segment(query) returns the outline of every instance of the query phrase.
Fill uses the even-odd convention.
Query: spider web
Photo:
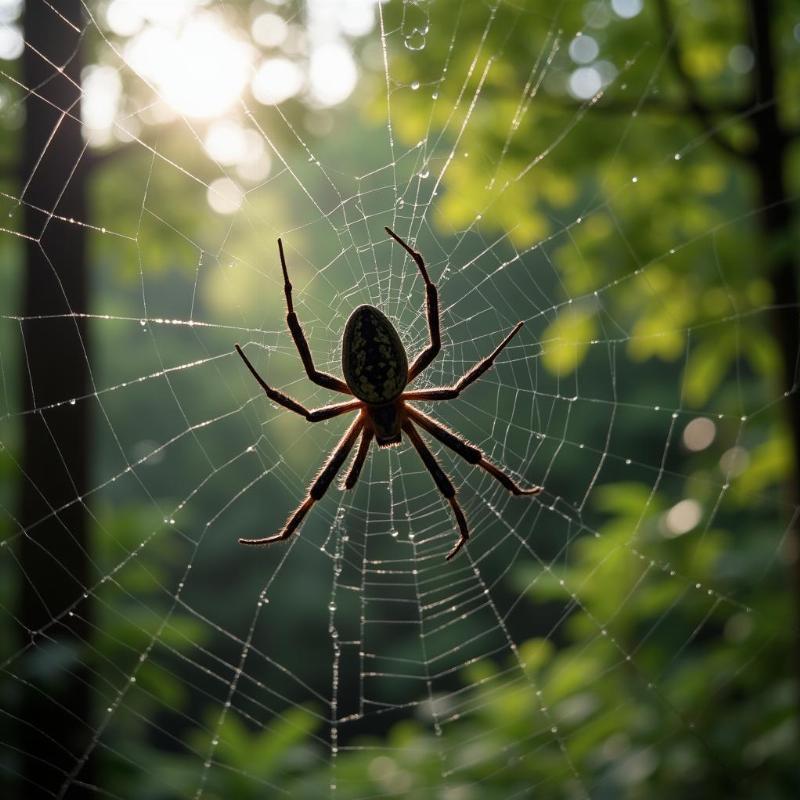
[[[576,233],[601,215],[615,216],[608,197],[588,197],[579,214],[551,222],[551,232],[531,246],[482,223],[500,197],[491,179],[483,208],[456,231],[434,221],[452,169],[472,156],[461,144],[480,112],[502,51],[492,49],[488,33],[519,18],[501,4],[485,4],[482,35],[468,39],[456,18],[440,63],[425,81],[404,81],[396,60],[425,52],[430,25],[446,25],[422,2],[408,4],[402,26],[389,26],[380,5],[365,41],[384,103],[375,125],[351,119],[351,133],[309,139],[278,104],[266,115],[250,98],[230,112],[258,134],[273,170],[245,192],[237,211],[221,217],[206,206],[214,179],[232,174],[202,148],[202,126],[181,117],[181,146],[134,135],[130,146],[142,169],[127,175],[115,209],[98,208],[87,224],[97,260],[93,307],[72,313],[90,323],[93,389],[63,404],[89,404],[96,420],[92,489],[73,499],[93,509],[97,577],[69,607],[52,610],[51,629],[29,645],[5,648],[3,714],[13,720],[16,696],[37,680],[29,665],[43,659],[63,618],[97,609],[83,656],[92,677],[91,745],[75,754],[61,792],[68,796],[90,757],[114,764],[127,781],[94,788],[99,796],[269,796],[323,789],[333,797],[368,796],[350,764],[367,763],[372,796],[475,797],[528,764],[547,761],[550,777],[506,795],[592,796],[596,789],[579,753],[584,704],[624,679],[631,686],[620,707],[605,707],[609,741],[625,734],[624,712],[645,704],[687,739],[708,743],[670,679],[685,652],[727,627],[769,628],[750,606],[753,587],[706,579],[702,548],[718,527],[736,530],[735,507],[728,501],[739,455],[764,440],[762,423],[782,411],[784,393],[737,372],[733,401],[688,408],[681,375],[702,331],[677,319],[684,354],[653,377],[652,364],[631,357],[630,343],[666,334],[633,332],[617,310],[633,286],[644,304],[667,294],[656,275],[673,254],[696,248],[718,264],[720,291],[732,299],[717,241],[756,212],[735,210],[647,257],[636,254],[623,221],[615,219],[614,238],[631,254],[631,268],[583,292],[571,294],[555,261],[561,247],[583,260]],[[312,408],[332,401],[330,394],[307,382],[286,327],[275,239],[284,238],[298,312],[319,369],[339,374],[342,329],[355,305],[372,303],[393,319],[410,354],[427,342],[423,287],[413,263],[382,231],[387,224],[422,252],[440,295],[443,349],[417,385],[449,386],[494,348],[520,318],[526,325],[487,374],[456,401],[422,406],[475,444],[518,481],[545,486],[537,498],[511,498],[494,479],[430,442],[457,488],[474,537],[453,563],[442,560],[457,536],[449,508],[409,445],[370,453],[354,492],[332,488],[286,545],[243,552],[236,538],[270,535],[301,501],[313,476],[348,424],[342,418],[313,426],[267,401],[232,350],[238,340],[265,379]],[[500,176],[522,117],[535,110],[542,84],[561,69],[563,50],[577,32],[560,29],[562,5],[548,13],[549,37],[530,57],[530,74],[491,157]],[[612,654],[597,673],[581,671],[580,691],[560,696],[536,667],[542,647],[562,648],[577,615],[583,620],[579,643],[559,665],[566,674],[600,649]],[[556,376],[544,366],[548,351],[565,347],[550,326],[576,308],[591,310],[600,332],[566,345],[586,351],[577,369]],[[508,183],[507,192],[529,180],[567,137],[594,121],[604,96],[600,91],[565,111],[560,132]],[[642,501],[613,534],[598,503],[619,482],[638,485]],[[718,432],[709,452],[724,466],[699,472],[685,446],[687,425],[700,418]],[[747,498],[777,560],[787,528],[776,522],[774,493],[755,489]],[[2,363],[25,360],[25,320],[7,299],[2,314]],[[96,56],[140,83],[89,3],[84,35],[99,40]],[[653,151],[649,168],[667,171],[713,145],[702,135],[687,139],[679,153]],[[644,593],[662,591],[674,599],[623,635],[626,612]],[[394,105],[410,94],[429,115],[426,129],[412,144]],[[647,753],[619,747],[605,758],[627,760],[618,782],[645,780],[652,770]],[[26,532],[9,527],[0,554],[8,586],[26,580],[14,547]],[[624,600],[608,609],[597,601],[599,583],[615,580],[616,571],[636,575]],[[48,409],[20,406],[7,389],[1,438],[14,442],[22,417]],[[769,316],[771,304],[739,311],[732,300],[709,325],[735,331],[753,314]],[[526,716],[513,741],[499,746],[496,704]],[[636,76],[642,103],[666,60],[641,75],[635,50],[621,75]],[[669,657],[655,662],[639,657],[647,642],[670,629]],[[681,559],[665,556],[687,513],[697,514]],[[635,112],[619,124],[616,151],[599,156],[613,162],[633,127],[652,124]],[[583,577],[570,568],[607,537],[615,538]],[[3,72],[14,115],[29,90]],[[617,196],[634,195],[649,181],[646,170],[620,185]],[[743,644],[734,659],[742,672],[756,655]],[[16,616],[3,597],[4,630],[15,631]],[[401,724],[417,725],[426,737],[405,741]],[[27,201],[18,191],[5,194],[11,214]],[[10,478],[21,480],[19,453],[11,453]],[[1,235],[12,242],[20,237],[9,224]],[[443,108],[443,86],[456,101]]]

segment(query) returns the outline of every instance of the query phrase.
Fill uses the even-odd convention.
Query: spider
[[[297,529],[313,505],[323,497],[359,439],[359,446],[342,486],[348,490],[355,486],[373,440],[381,448],[399,444],[403,433],[408,437],[441,493],[449,501],[461,535],[445,558],[450,561],[469,539],[469,528],[452,483],[418,432],[417,426],[472,464],[483,468],[514,495],[535,495],[543,489],[539,486],[523,488],[487,459],[480,450],[414,406],[410,401],[436,401],[453,399],[488,370],[523,325],[521,320],[494,350],[459,379],[454,386],[406,391],[407,387],[431,364],[441,349],[440,326],[437,288],[430,279],[422,256],[387,227],[386,231],[414,260],[425,284],[429,342],[409,366],[406,352],[391,321],[374,306],[362,305],[354,310],[346,323],[342,343],[342,369],[345,381],[317,370],[293,306],[292,293],[282,242],[278,239],[287,308],[287,323],[309,379],[317,385],[357,398],[350,401],[311,410],[264,382],[237,342],[235,349],[269,399],[311,422],[327,420],[352,411],[358,414],[309,488],[307,496],[278,534],[262,538],[238,540],[243,545],[266,545],[288,539]]]

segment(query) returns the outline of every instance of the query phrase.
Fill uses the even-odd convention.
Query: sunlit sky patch
[[[247,91],[258,104],[273,106],[297,97],[318,111],[344,102],[356,88],[359,72],[353,49],[353,38],[367,35],[375,26],[377,0],[307,0],[304,16],[285,18],[279,1],[257,8],[247,29],[235,30],[211,0],[111,0],[105,8],[105,22],[110,31],[123,40],[119,49],[128,67],[155,90],[158,101],[144,106],[134,119],[117,120],[123,98],[122,76],[113,65],[94,65],[86,69],[82,112],[87,140],[94,145],[107,145],[114,136],[137,135],[132,126],[162,123],[177,115],[209,124],[202,133],[205,152],[220,166],[233,168],[240,180],[251,185],[269,176],[271,164],[262,135],[242,124],[240,102]],[[244,191],[232,177],[212,181],[207,194],[209,206],[219,214],[234,214],[243,203]],[[14,51],[13,30],[9,28],[7,50]],[[0,57],[3,50],[3,28],[0,28]]]
[[[121,36],[131,36],[138,32],[147,23],[165,26],[176,26],[182,24],[200,7],[209,5],[208,0],[113,0],[109,4],[106,11],[106,21],[113,32]]]
[[[22,34],[18,26],[13,24],[0,24],[0,59],[7,60],[12,60],[17,58],[23,53],[24,43]]]
[[[163,99],[179,113],[194,118],[211,118],[225,113],[236,103],[249,79],[252,57],[250,45],[235,36],[216,14],[202,13],[193,17],[176,31],[164,26],[148,26],[129,41],[124,51],[125,59],[137,73],[155,85]]]
[[[278,15],[273,13],[265,13],[256,17],[253,22],[251,28],[252,37],[256,43],[265,47],[276,47],[282,44],[286,39],[289,31],[289,27],[285,21]]]
[[[122,91],[122,83],[118,71],[111,66],[93,65],[86,68],[82,77],[83,95],[81,105],[81,115],[87,140],[93,145],[102,146],[110,143],[116,113]]]
[[[218,213],[226,215],[235,213],[242,205],[244,198],[244,194],[240,186],[230,178],[224,177],[215,180],[208,185],[207,192],[207,200],[211,208]]]
[[[16,21],[19,17],[21,13],[23,5],[23,0],[0,0],[0,23],[10,23]]]
[[[204,141],[204,147],[210,157],[220,164],[225,165],[233,165],[245,160],[248,144],[246,130],[235,120],[220,120],[214,122],[208,127]]]
[[[248,85],[256,102],[272,106],[299,96],[317,108],[335,106],[349,97],[357,85],[358,71],[352,48],[351,37],[363,36],[375,26],[375,0],[309,0],[301,24],[281,17],[281,3],[274,2],[253,18],[248,31],[235,31],[208,0],[112,0],[105,9],[106,24],[113,33],[128,40],[122,46],[122,54],[130,68],[154,87],[161,101],[176,113],[190,118],[212,120],[227,115],[238,103]],[[108,75],[95,79],[89,89],[93,94],[84,117],[95,132],[92,140],[101,144],[100,123],[114,117],[102,107],[103,97],[109,106],[120,98]],[[218,132],[210,146],[220,150]],[[163,110],[154,109],[150,115],[163,116]],[[14,45],[9,34],[8,50]]]
[[[22,0],[0,0],[0,60],[12,60],[17,58],[22,54],[24,47],[24,42],[21,30],[17,22],[22,10]]]
[[[305,85],[305,76],[300,66],[290,59],[284,57],[268,58],[262,62],[252,80],[251,88],[253,95],[257,101],[265,105],[273,105],[278,104],[297,95]]]
[[[312,99],[322,106],[336,105],[344,101],[352,92],[356,85],[358,76],[356,65],[350,50],[343,42],[331,42],[314,48],[310,60],[309,75],[311,95]]]
[[[358,69],[346,36],[363,36],[371,30],[375,21],[375,0],[343,0],[334,4],[328,0],[309,0],[307,8],[309,47],[309,99],[317,105],[325,107],[339,104],[349,97],[357,83]]]

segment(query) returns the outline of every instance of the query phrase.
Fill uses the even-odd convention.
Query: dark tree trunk
[[[21,182],[26,240],[22,375],[24,409],[41,409],[24,417],[23,468],[19,519],[25,530],[19,550],[21,583],[19,617],[24,626],[22,642],[30,647],[17,663],[24,690],[20,710],[19,745],[22,753],[20,795],[26,798],[58,796],[91,736],[90,678],[85,663],[85,644],[90,634],[91,600],[81,598],[91,581],[86,508],[78,499],[88,487],[89,400],[67,401],[85,395],[90,381],[86,321],[69,315],[89,308],[84,227],[57,218],[86,221],[86,169],[80,124],[81,34],[83,27],[80,0],[26,0],[24,15],[23,83],[27,89]],[[69,781],[65,796],[74,799],[95,795],[79,783]],[[80,772],[80,782],[93,782],[91,761]],[[72,615],[61,613],[78,600]],[[56,409],[47,406],[68,401]]]
[[[773,0],[748,0],[752,44],[755,56],[754,89],[759,108],[753,118],[757,140],[756,149],[752,160],[758,183],[761,207],[760,220],[766,265],[774,294],[776,335],[781,351],[787,414],[794,458],[794,465],[788,487],[788,500],[791,509],[795,509],[800,501],[798,474],[800,470],[800,392],[798,388],[798,360],[800,356],[800,315],[797,308],[798,298],[797,256],[795,249],[797,241],[793,232],[793,211],[786,188],[785,177],[787,171],[789,141],[781,126],[778,104],[774,102],[777,86],[775,51],[771,34]],[[795,523],[787,535],[788,558],[792,562],[795,608],[795,630],[800,630],[800,533]],[[796,641],[795,675],[800,677],[800,637]]]

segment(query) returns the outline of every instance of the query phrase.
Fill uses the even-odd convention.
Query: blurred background
[[[798,200],[800,163],[800,7],[789,0],[588,0],[467,2],[463,0],[0,0],[0,533],[0,790],[8,798],[418,798],[783,798],[797,796],[799,455]],[[451,385],[522,319],[526,327],[485,376],[459,399],[427,407],[520,481],[545,486],[537,498],[510,498],[496,482],[436,445],[434,451],[458,489],[474,535],[463,555],[444,563],[456,533],[449,509],[409,446],[373,452],[354,491],[330,490],[287,544],[244,550],[235,540],[277,532],[346,427],[342,418],[314,426],[267,401],[232,349],[239,341],[268,382],[312,407],[337,399],[307,380],[287,329],[276,239],[285,243],[298,311],[319,368],[339,375],[342,330],[353,307],[370,302],[392,317],[410,354],[425,344],[424,288],[413,265],[382,231],[386,224],[416,245],[440,291],[444,349],[417,385]]]

